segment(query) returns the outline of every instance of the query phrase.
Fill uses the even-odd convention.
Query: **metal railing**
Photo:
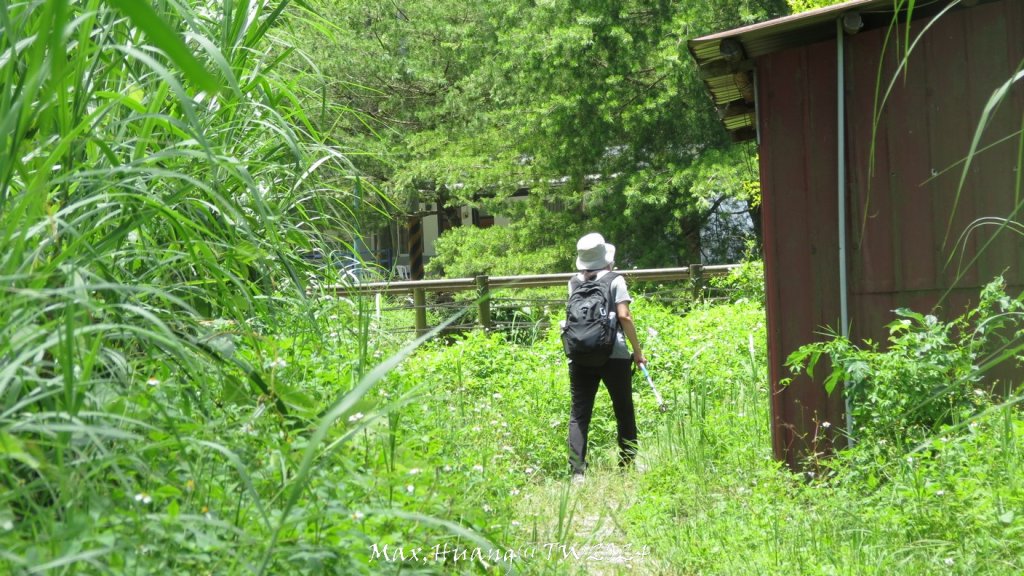
[[[325,287],[327,291],[342,296],[351,296],[355,294],[412,294],[415,315],[415,328],[417,335],[428,332],[426,292],[450,293],[476,290],[477,324],[486,329],[494,328],[491,309],[494,291],[566,286],[574,273],[512,276],[478,276],[474,278],[464,278],[342,284]],[[709,277],[728,275],[738,264],[704,266],[695,264],[687,267],[631,270],[615,270],[629,282],[676,282],[689,281],[695,298],[703,289],[704,280]]]

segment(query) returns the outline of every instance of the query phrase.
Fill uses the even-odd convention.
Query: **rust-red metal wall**
[[[903,75],[897,70],[904,39],[889,38],[887,55],[881,56],[888,29],[867,30],[846,39],[847,214],[849,315],[853,338],[885,342],[893,308],[904,307],[952,318],[977,299],[979,288],[1001,272],[1012,286],[1024,287],[1024,242],[1019,234],[1004,232],[989,243],[994,227],[978,228],[957,246],[962,234],[981,217],[1008,217],[1016,204],[1018,133],[1024,120],[1024,81],[1018,83],[981,139],[985,152],[975,157],[959,194],[963,164],[985,106],[994,90],[1009,80],[1024,59],[1024,1],[1006,0],[950,12],[935,23],[914,50]],[[835,42],[831,41],[770,54],[757,60],[759,123],[774,451],[796,469],[809,450],[830,448],[817,425],[824,421],[843,426],[842,395],[825,396],[821,383],[798,377],[787,387],[780,387],[786,357],[801,344],[826,338],[819,332],[839,329],[839,301]],[[890,79],[898,77],[874,127],[876,87],[882,61],[883,92]],[[911,27],[912,39],[928,21],[917,20]]]
[[[757,64],[759,92],[758,101],[761,134],[760,151],[770,373],[771,383],[772,440],[775,454],[798,468],[798,458],[812,446],[821,421],[840,422],[843,401],[838,394],[828,398],[820,384],[799,376],[787,387],[779,387],[779,381],[789,376],[783,365],[787,356],[799,346],[817,339],[816,331],[839,324],[839,299],[837,211],[835,43],[823,43],[773,54],[760,59]]]

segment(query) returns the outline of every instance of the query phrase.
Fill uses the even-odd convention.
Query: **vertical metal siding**
[[[984,108],[997,84],[1006,81],[1024,57],[1024,30],[1018,17],[1015,28],[1010,28],[1008,22],[1024,13],[1021,2],[1017,0],[1015,7],[981,6],[965,14],[965,36],[971,40],[966,43],[967,60],[972,70],[971,79],[967,84],[971,118],[976,119]],[[997,147],[977,156],[972,165],[973,196],[976,200],[976,217],[991,215],[1008,216],[1014,207],[1013,184],[1017,147],[1011,144]],[[990,228],[978,236],[977,248],[986,250],[979,262],[977,280],[983,283],[1002,272],[1007,265],[1020,262],[1021,244],[1018,237],[1013,233],[997,235],[988,246],[984,247],[985,240],[992,236]],[[992,129],[983,140],[987,142],[1021,128],[1024,108],[1020,107],[1020,96],[1024,96],[1024,88],[1019,83],[1016,91],[1018,107],[1003,105],[997,110]],[[1024,282],[1020,265],[1011,270],[1008,280],[1019,284]]]
[[[763,221],[767,283],[770,371],[772,383],[773,451],[795,469],[801,466],[800,458],[812,448],[828,448],[827,442],[815,445],[815,434],[821,421],[841,422],[842,401],[838,394],[829,399],[820,384],[805,377],[795,378],[789,386],[779,387],[780,380],[788,376],[784,366],[785,358],[800,345],[823,337],[816,333],[828,326],[835,326],[839,319],[837,257],[838,243],[835,224],[837,209],[835,190],[836,110],[834,43],[828,42],[769,55],[759,60],[759,103],[762,108],[761,173],[764,202]]]
[[[1019,235],[1004,232],[993,239],[971,267],[967,265],[992,236],[993,227],[979,229],[957,242],[972,223],[985,216],[1008,216],[1014,207],[1013,188],[1016,148],[1014,141],[990,149],[974,158],[962,191],[958,191],[964,160],[983,110],[993,90],[1008,79],[1024,56],[1021,25],[1024,6],[1019,2],[990,3],[950,14],[933,24],[911,56],[904,72],[897,69],[901,57],[890,37],[888,54],[880,55],[888,29],[871,30],[851,37],[847,121],[850,133],[852,266],[851,287],[855,337],[884,342],[894,307],[911,307],[919,311],[934,310],[949,319],[977,301],[978,289],[1003,270],[1010,285],[1024,285],[1020,259],[1023,252]],[[1022,112],[1020,88],[1011,102],[1004,103],[982,141],[985,146],[1019,129]],[[872,121],[879,61],[883,61],[883,81],[901,73],[881,112],[874,140]],[[925,22],[915,21],[912,36],[922,29]],[[874,172],[869,179],[868,168],[873,160]]]
[[[978,289],[1001,272],[1018,291],[1024,284],[1024,239],[1007,231],[990,243],[994,227],[978,229],[957,246],[962,233],[983,216],[1007,217],[1015,204],[1017,137],[992,147],[974,158],[962,191],[958,192],[962,167],[981,113],[993,91],[1008,80],[1024,58],[1024,1],[1008,0],[951,12],[934,24],[914,51],[904,72],[898,71],[902,43],[890,35],[886,55],[881,53],[889,29],[869,30],[848,38],[847,87],[847,125],[849,173],[850,311],[853,338],[885,342],[895,307],[908,307],[952,318],[978,299]],[[757,59],[761,165],[772,410],[773,447],[776,455],[798,469],[801,457],[812,447],[818,421],[842,422],[841,395],[825,396],[821,383],[802,377],[781,388],[785,358],[800,345],[825,338],[820,333],[824,327],[839,328],[835,170],[835,44],[825,42],[768,54]],[[1024,87],[1018,83],[981,140],[984,148],[1020,130],[1024,111]],[[875,125],[875,98],[881,60],[883,93],[890,79],[900,73]],[[927,20],[912,22],[912,39],[923,28]],[[976,263],[959,271],[986,244]]]

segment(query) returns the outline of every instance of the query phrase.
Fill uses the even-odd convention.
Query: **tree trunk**
[[[682,233],[680,241],[679,252],[680,260],[679,264],[685,266],[691,264],[702,263],[701,229],[703,228],[705,219],[699,214],[688,214],[682,218],[680,225]]]
[[[748,204],[748,212],[751,218],[756,245],[755,248],[757,254],[762,256],[763,242],[762,213],[761,204],[753,205]]]

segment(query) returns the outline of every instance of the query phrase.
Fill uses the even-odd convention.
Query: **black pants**
[[[585,367],[569,363],[571,395],[571,406],[568,441],[569,451],[569,461],[572,473],[583,474],[586,468],[586,458],[589,428],[596,396],[601,381],[603,380],[610,396],[617,423],[619,452],[619,465],[624,467],[630,464],[635,456],[637,448],[637,432],[634,406],[632,396],[631,359],[609,359],[605,365],[600,367]]]

